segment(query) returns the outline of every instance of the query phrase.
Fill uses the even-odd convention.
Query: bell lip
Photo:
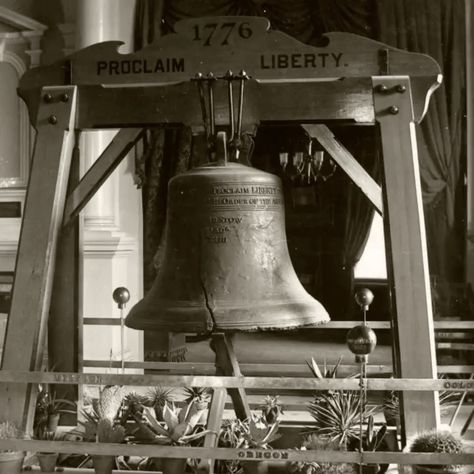
[[[288,312],[286,317],[276,319],[261,317],[261,319],[256,319],[246,322],[236,323],[235,319],[225,318],[219,315],[219,311],[214,312],[212,319],[207,313],[207,321],[203,317],[203,310],[197,308],[185,311],[187,320],[176,321],[176,316],[171,313],[167,314],[166,319],[157,319],[146,318],[143,316],[150,313],[142,312],[129,313],[125,321],[125,325],[130,328],[138,330],[165,331],[180,333],[197,333],[232,332],[284,331],[318,327],[330,321],[330,317],[322,305],[319,314],[313,316],[295,317],[295,311]],[[182,316],[182,311],[177,311],[178,315]]]

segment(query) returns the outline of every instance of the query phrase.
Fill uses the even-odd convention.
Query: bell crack
[[[212,322],[212,326],[209,330],[209,332],[212,332],[216,326],[216,322],[214,314],[213,309],[210,304],[208,293],[203,280],[201,276],[200,278],[200,282],[202,290],[204,295],[205,303],[207,309],[209,313],[210,318]]]
[[[203,237],[201,234],[199,237],[199,249],[200,249],[198,261],[198,270],[199,280],[203,293],[206,307],[208,311],[210,318],[210,322],[208,317],[205,326],[212,326],[208,330],[209,333],[213,332],[213,330],[217,327],[213,309],[211,306],[209,297],[203,276],[203,257],[202,253],[203,243]],[[209,324],[211,321],[211,325]]]

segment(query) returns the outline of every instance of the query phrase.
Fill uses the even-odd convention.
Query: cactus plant
[[[411,452],[426,453],[444,453],[457,454],[463,452],[463,444],[462,440],[452,433],[448,431],[442,431],[432,430],[418,435],[411,444],[410,449]],[[431,472],[458,473],[462,470],[462,465],[422,465],[417,467],[418,472],[423,472],[423,470]]]
[[[311,462],[290,462],[288,466],[288,471],[291,473],[302,474],[356,474],[357,470],[356,465],[348,463]],[[332,440],[328,437],[312,433],[303,441],[302,446],[298,449],[304,451],[309,450],[320,451],[335,450],[333,451],[341,450],[343,451],[347,448],[334,440]]]

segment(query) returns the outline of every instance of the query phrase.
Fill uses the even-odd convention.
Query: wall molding
[[[83,246],[84,258],[104,258],[111,259],[115,257],[125,257],[130,256],[136,253],[138,249],[138,244],[137,239],[125,233],[113,231],[108,232],[104,231],[90,231],[85,228],[84,233]]]

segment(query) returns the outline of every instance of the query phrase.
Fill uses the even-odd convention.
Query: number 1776
[[[232,34],[236,34],[243,39],[249,39],[252,35],[252,30],[247,22],[238,23],[236,22],[227,22],[223,23],[217,23],[197,24],[193,26],[194,34],[193,41],[204,41],[203,46],[210,46],[216,43],[223,46],[228,45]]]

